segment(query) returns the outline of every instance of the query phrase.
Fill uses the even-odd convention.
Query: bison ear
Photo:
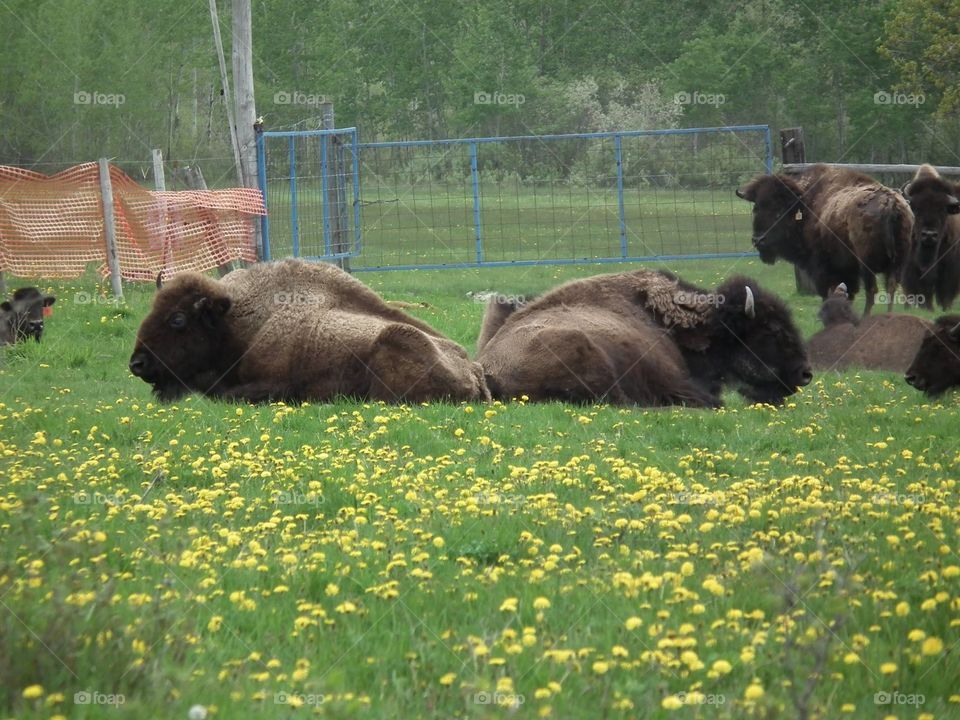
[[[43,296],[43,307],[48,307],[54,304],[56,300],[55,296],[51,295]]]
[[[215,325],[227,312],[231,306],[231,300],[227,297],[216,297],[212,298],[204,296],[197,300],[194,304],[194,310],[198,312],[203,320],[209,325]]]
[[[755,301],[752,289],[747,285],[745,286],[746,296],[744,311],[746,317],[752,320],[756,318]]]

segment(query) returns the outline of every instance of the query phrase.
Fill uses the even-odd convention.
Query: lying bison
[[[517,309],[491,306],[478,352],[493,397],[504,399],[525,395],[536,401],[559,400],[579,402],[603,401],[648,406],[687,405],[697,407],[718,407],[723,384],[732,385],[752,401],[776,403],[812,380],[803,342],[784,303],[748,278],[733,277],[711,293],[688,284],[667,273],[639,270],[572,281]]]
[[[938,317],[931,329],[924,338],[915,357],[906,372],[905,379],[907,383],[931,396],[939,395],[952,387],[960,385],[960,316],[956,315]]]
[[[885,314],[864,318],[861,323],[856,316],[843,284],[822,305],[819,314],[825,328],[808,339],[807,347],[814,370],[841,370],[849,367],[904,372],[911,363],[924,337],[932,327],[927,320],[904,314]]]
[[[735,194],[753,204],[753,242],[763,263],[772,264],[781,257],[806,271],[812,278],[821,297],[827,298],[831,289],[844,282],[852,298],[857,293],[862,278],[866,294],[864,316],[869,314],[875,301],[877,287],[876,274],[885,274],[887,294],[892,298],[908,255],[913,227],[913,215],[904,197],[867,176],[854,171],[817,164],[796,175],[770,175],[757,177]]]
[[[141,324],[129,366],[132,373],[152,385],[158,398],[169,401],[195,391],[209,396],[257,402],[271,400],[328,400],[342,395],[374,400],[415,402],[438,399],[473,400],[489,398],[480,366],[470,361],[462,348],[420,321],[386,305],[380,297],[346,273],[330,265],[288,260],[235,271],[218,281],[194,273],[178,276],[158,291],[151,312]]]
[[[31,337],[37,342],[40,342],[44,329],[44,316],[50,311],[46,310],[55,303],[56,299],[53,295],[45,295],[35,287],[18,288],[13,294],[11,298],[0,303],[0,345],[12,344]]]
[[[923,165],[903,190],[915,217],[912,249],[902,277],[903,292],[920,299],[918,304],[929,310],[934,310],[934,297],[942,309],[949,309],[960,290],[960,187],[946,180],[931,165]]]

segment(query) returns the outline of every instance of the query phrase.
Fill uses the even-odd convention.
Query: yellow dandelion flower
[[[502,603],[499,609],[502,612],[517,612],[518,606],[518,598],[514,597],[510,597],[505,599]]]
[[[922,653],[925,655],[936,655],[943,651],[944,645],[943,641],[939,638],[935,637],[929,637],[923,641],[921,648]]]
[[[542,610],[550,608],[551,604],[549,599],[542,596],[540,596],[535,599],[533,603],[533,607],[538,610]]]
[[[457,676],[455,672],[448,672],[439,679],[440,685],[444,686],[448,686],[452,685],[455,680]]]
[[[672,710],[682,708],[684,705],[683,701],[675,695],[671,695],[664,698],[661,703],[662,708]]]
[[[760,685],[755,683],[747,687],[744,694],[745,699],[749,701],[756,700],[764,696],[765,692],[764,688]]]
[[[43,696],[44,692],[43,685],[35,684],[27,687],[23,690],[22,695],[24,699],[30,700],[39,698]]]
[[[880,665],[880,672],[885,675],[894,674],[897,670],[897,664],[893,662],[885,662]]]

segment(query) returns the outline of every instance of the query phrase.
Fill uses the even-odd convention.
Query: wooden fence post
[[[109,161],[102,157],[99,161],[99,175],[104,223],[104,231],[107,260],[111,278],[111,285],[114,297],[119,298],[123,296],[121,280],[119,257],[116,244],[116,229],[114,213],[114,208]]]
[[[166,229],[168,221],[165,201],[161,206],[161,220],[164,228],[163,251],[163,270],[164,274],[168,279],[170,270],[172,266],[172,249],[166,236]],[[155,191],[165,191],[165,176],[163,167],[162,152],[160,149],[152,149],[152,156],[153,172],[155,187]]]
[[[806,163],[803,128],[784,128],[780,132],[782,159],[784,165],[791,164]],[[811,277],[804,271],[794,265],[796,290],[802,295],[817,295],[816,287]]]
[[[324,198],[324,202],[328,204],[332,240],[331,249],[336,255],[348,251],[348,241],[346,240],[347,228],[344,223],[344,194],[341,185],[343,168],[341,167],[337,150],[337,138],[333,136],[323,136],[320,141],[328,144],[328,171],[333,180],[328,185],[328,197]],[[320,103],[322,128],[326,130],[335,129],[334,106],[329,102]],[[350,258],[344,257],[336,260],[336,264],[345,271],[350,272]]]

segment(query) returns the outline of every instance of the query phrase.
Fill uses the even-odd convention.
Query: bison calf
[[[31,337],[37,342],[40,342],[44,329],[44,317],[46,309],[53,305],[57,299],[52,295],[45,295],[35,287],[18,288],[10,299],[0,303],[0,345],[7,344],[12,344]]]
[[[932,326],[928,321],[907,314],[886,314],[868,317],[859,322],[842,284],[822,305],[819,314],[825,328],[808,339],[807,347],[814,370],[841,370],[849,367],[904,372],[914,358],[923,338]]]
[[[929,310],[934,309],[934,297],[942,309],[949,309],[960,290],[960,187],[946,180],[931,165],[923,165],[903,190],[915,217],[912,248],[902,278],[904,292],[919,299],[917,304]]]
[[[870,314],[877,291],[876,274],[886,275],[886,290],[892,298],[908,255],[913,227],[913,215],[905,199],[897,192],[858,172],[818,164],[796,175],[773,175],[757,177],[735,194],[753,204],[753,243],[762,261],[770,265],[782,258],[806,271],[812,278],[821,297],[827,298],[831,289],[841,283],[846,285],[852,298],[857,293],[862,278],[866,294],[864,315]]]
[[[811,375],[802,340],[784,304],[748,278],[731,278],[712,293],[688,284],[667,273],[639,270],[572,281],[517,309],[489,306],[478,357],[493,395],[501,399],[526,395],[534,400],[605,401],[649,406],[684,405],[709,408],[721,405],[720,390],[727,383],[755,402],[778,402],[810,381]]]
[[[917,389],[931,396],[939,395],[952,387],[960,385],[960,316],[956,315],[938,317],[931,329],[925,336],[905,375],[906,382]]]
[[[288,260],[232,272],[219,281],[195,273],[180,275],[158,291],[151,311],[141,325],[129,365],[132,373],[152,385],[159,399],[171,401],[193,390],[209,396],[253,401],[284,400],[328,400],[341,396],[390,401],[473,400],[489,398],[480,366],[470,361],[463,349],[422,322],[386,305],[382,299],[360,282],[331,265]]]

